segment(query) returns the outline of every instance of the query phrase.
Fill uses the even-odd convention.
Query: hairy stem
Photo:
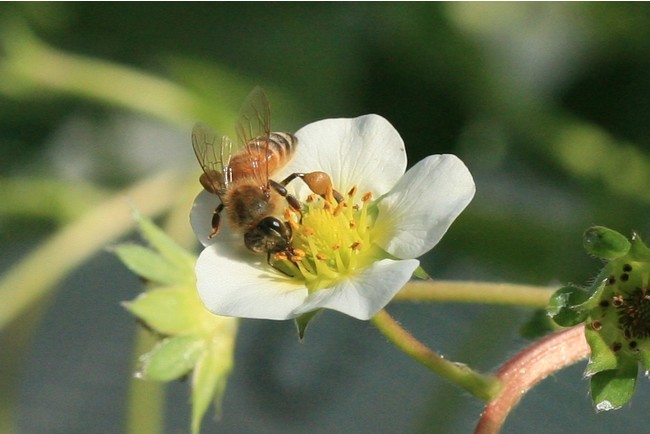
[[[402,327],[383,309],[376,315],[371,320],[376,327],[396,346],[406,354],[432,371],[465,389],[476,397],[487,400],[495,397],[500,389],[500,382],[496,377],[488,376],[476,372],[465,365],[453,362],[444,358],[431,350]]]
[[[503,387],[500,393],[487,404],[474,433],[479,434],[494,434],[499,432],[508,415],[527,391],[551,374],[573,364],[589,355],[590,349],[584,337],[584,326],[580,325],[554,333],[536,342],[518,354],[501,367],[497,373],[497,377],[502,381]]]

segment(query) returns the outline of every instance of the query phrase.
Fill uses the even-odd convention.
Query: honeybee
[[[292,229],[290,224],[282,219],[287,205],[301,216],[301,203],[287,191],[286,184],[297,178],[302,179],[314,193],[323,196],[332,189],[331,179],[324,172],[294,173],[279,183],[270,178],[287,164],[293,156],[298,145],[298,139],[292,134],[284,132],[270,132],[270,104],[263,90],[257,86],[243,104],[236,127],[238,142],[234,145],[228,136],[220,136],[205,124],[199,123],[194,126],[192,133],[192,146],[203,172],[199,180],[205,190],[218,196],[220,203],[215,209],[212,217],[210,239],[219,233],[221,214],[224,209],[231,226],[243,236],[245,246],[254,253],[267,253],[267,261],[271,266],[271,255],[280,252],[291,254]]]

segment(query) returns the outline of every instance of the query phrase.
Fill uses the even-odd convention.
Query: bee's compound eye
[[[268,252],[273,253],[285,250],[288,246],[292,235],[290,227],[275,217],[270,216],[261,220],[258,225],[250,230],[244,236],[245,246],[252,251],[258,253]]]

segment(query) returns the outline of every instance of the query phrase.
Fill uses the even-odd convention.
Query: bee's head
[[[254,227],[245,233],[244,238],[245,244],[248,249],[256,253],[275,253],[287,250],[292,237],[292,232],[290,226],[286,224],[277,218],[272,216],[268,216],[263,219]]]

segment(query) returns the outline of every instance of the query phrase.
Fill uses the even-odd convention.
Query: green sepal
[[[202,324],[198,321],[196,295],[186,287],[166,287],[168,288],[153,289],[141,294],[132,301],[121,303],[131,313],[143,321],[150,327],[158,332],[166,335],[187,334],[199,332]]]
[[[138,224],[139,229],[144,239],[157,251],[172,264],[179,269],[189,271],[193,276],[194,267],[196,260],[195,256],[191,254],[179,245],[149,219],[140,215],[135,211],[134,216]]]
[[[601,226],[593,226],[585,231],[583,238],[583,244],[586,251],[592,255],[601,258],[611,260],[618,258],[627,254],[631,246],[630,241],[623,235],[611,229]]]
[[[127,268],[134,273],[147,281],[163,285],[172,285],[188,281],[193,278],[192,274],[188,275],[188,271],[184,268],[180,268],[169,262],[169,260],[153,250],[147,247],[135,244],[121,244],[113,248],[113,251]]]
[[[191,432],[194,434],[199,434],[202,419],[213,400],[215,403],[215,410],[218,418],[221,414],[221,403],[226,387],[228,375],[232,369],[233,365],[232,350],[224,352],[224,345],[217,345],[213,342],[211,346],[200,358],[197,362],[192,377],[192,409]]]
[[[138,376],[146,380],[165,381],[170,381],[181,377],[189,373],[194,367],[198,359],[205,351],[205,340],[200,337],[194,336],[176,336],[163,339],[148,353],[142,356],[141,360],[142,364]]]
[[[592,398],[595,409],[599,412],[618,409],[627,403],[631,398],[634,392],[638,373],[638,365],[636,361],[628,358],[618,369],[602,371],[592,376],[590,384]]]
[[[527,322],[520,328],[519,333],[523,338],[531,340],[539,338],[547,334],[551,331],[555,330],[554,323],[549,317],[546,310],[542,309],[536,309]]]
[[[307,327],[310,323],[323,309],[317,309],[319,310],[312,311],[304,314],[294,319],[300,341],[303,341]]]
[[[630,253],[631,258],[637,261],[642,261],[646,262],[650,261],[650,249],[646,245],[641,238],[637,233],[632,233]]]
[[[547,309],[548,316],[559,325],[565,327],[569,327],[583,322],[587,317],[588,311],[580,306],[589,299],[589,294],[585,291],[579,288],[573,287],[564,287],[557,290],[551,297]]]
[[[588,311],[598,306],[602,300],[607,285],[607,281],[608,280],[604,279],[599,282],[596,280],[590,289],[590,293],[589,298],[580,305],[575,307],[577,309]],[[599,275],[596,279],[603,276]]]
[[[420,266],[419,265],[413,273],[413,277],[423,280],[431,280],[431,276]]]
[[[616,369],[618,365],[618,360],[614,351],[612,350],[599,332],[595,331],[588,327],[585,327],[585,338],[591,349],[591,356],[586,368],[585,375],[590,376],[594,375],[599,372]]]

